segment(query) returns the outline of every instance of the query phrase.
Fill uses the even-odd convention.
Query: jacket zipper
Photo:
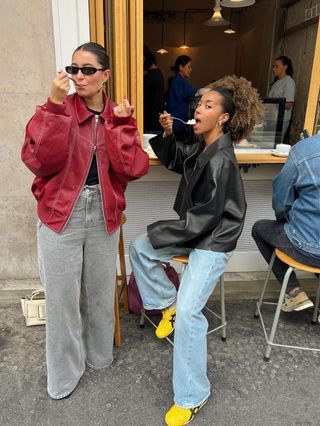
[[[95,120],[93,123],[93,145],[92,150],[91,157],[88,168],[82,183],[81,185],[81,189],[78,194],[75,200],[71,211],[68,219],[65,223],[63,227],[60,232],[63,232],[67,224],[73,213],[75,207],[80,196],[82,189],[87,178],[89,173],[90,168],[92,163],[93,157],[96,151],[96,128],[98,123],[97,116],[98,118],[100,117],[95,115]],[[99,175],[99,169],[98,171],[98,177]],[[99,184],[100,182],[100,176],[99,178]],[[98,167],[98,162],[97,164],[97,169]]]
[[[96,156],[96,161],[98,174],[100,189],[101,187],[100,192],[102,200],[102,211],[106,228],[107,228],[107,221],[105,216],[104,207],[104,197],[101,182],[102,182],[101,179],[100,175],[98,158],[97,143],[97,126],[100,125],[100,116],[95,114],[94,138],[93,155],[95,154]]]

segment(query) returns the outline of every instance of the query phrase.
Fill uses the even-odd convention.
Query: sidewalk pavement
[[[0,303],[0,421],[3,426],[164,426],[164,415],[173,403],[172,383],[172,348],[168,342],[157,340],[151,326],[147,324],[144,329],[140,329],[138,318],[134,315],[121,315],[123,347],[114,349],[114,362],[110,368],[98,371],[87,369],[77,388],[68,399],[56,401],[49,398],[46,391],[45,338],[45,326],[25,327],[20,305],[16,303],[4,304]],[[192,422],[192,426],[247,426],[319,425],[320,387],[320,353],[274,348],[268,363],[262,360],[266,348],[260,321],[253,318],[255,301],[238,302],[227,302],[227,342],[222,342],[218,333],[208,336],[208,373],[212,386],[212,394],[208,402]],[[282,313],[278,339],[288,338],[292,344],[314,345],[320,348],[320,325],[310,326],[312,309],[297,313]],[[271,322],[273,307],[266,306],[266,320]]]

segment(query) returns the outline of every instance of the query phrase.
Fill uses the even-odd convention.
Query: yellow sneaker
[[[194,417],[205,404],[206,403],[208,399],[206,399],[203,403],[196,407],[192,408],[184,408],[180,407],[175,404],[171,407],[171,408],[166,414],[165,418],[165,422],[167,426],[182,426],[187,424],[192,421]]]
[[[158,325],[158,326],[155,333],[158,338],[162,339],[170,335],[174,329],[175,320],[176,314],[176,307],[175,307],[171,309],[166,309],[162,311],[162,315],[163,315],[162,319]]]

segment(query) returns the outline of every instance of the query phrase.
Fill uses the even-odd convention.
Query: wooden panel
[[[309,134],[312,135],[314,131],[318,102],[320,87],[320,19],[318,23],[317,37],[315,46],[314,55],[310,85],[309,90],[307,106],[304,125],[304,128],[308,130]]]
[[[113,2],[113,38],[112,42],[113,48],[113,67],[112,72],[114,76],[114,95],[116,103],[122,103],[124,96],[129,96],[128,89],[128,39],[127,34],[128,23],[127,0],[117,0]]]
[[[130,23],[129,32],[129,55],[130,53],[129,86],[130,90],[129,95],[130,102],[135,106],[135,115],[137,119],[138,130],[141,135],[143,134],[143,0],[131,0],[129,3],[129,19]]]
[[[105,37],[104,14],[104,0],[89,0],[89,7],[90,29],[90,41],[92,41],[100,44],[105,47]]]
[[[111,65],[111,76],[109,90],[108,90],[113,99],[118,103],[122,102],[124,97],[127,96],[130,102],[134,105],[135,109],[134,115],[137,119],[137,123],[138,129],[141,135],[143,134],[143,0],[89,0],[90,16],[90,29],[91,41],[95,41],[105,46],[110,55]]]

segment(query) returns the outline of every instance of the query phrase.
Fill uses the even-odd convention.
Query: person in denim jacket
[[[275,212],[276,220],[260,220],[255,223],[252,230],[252,235],[263,257],[269,263],[274,249],[278,248],[298,261],[313,267],[320,267],[320,175],[319,171],[320,159],[320,134],[298,142],[290,151],[287,161],[279,175],[274,178],[273,185],[272,205]],[[301,288],[294,271],[290,276],[287,288],[287,293],[282,308],[284,312],[299,311],[313,306],[313,302],[308,297],[305,291]],[[278,281],[282,282],[288,266],[276,258],[273,268],[273,272]]]

